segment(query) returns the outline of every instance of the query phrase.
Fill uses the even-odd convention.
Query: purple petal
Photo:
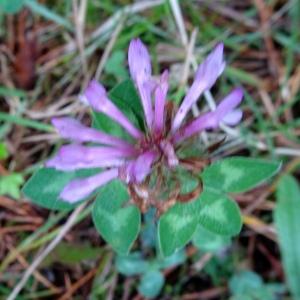
[[[101,186],[118,177],[118,169],[110,169],[99,174],[89,177],[82,179],[76,179],[67,184],[61,193],[60,196],[62,199],[70,203],[74,203],[79,201],[91,194],[94,190]]]
[[[88,147],[80,145],[72,144],[74,145],[68,145],[62,146],[56,155],[52,158],[46,162],[46,166],[55,168],[59,170],[74,170],[82,168],[88,168],[107,167],[120,166],[126,163],[125,159],[136,154],[130,151],[130,150],[114,148],[104,147]]]
[[[173,167],[177,166],[179,161],[178,160],[177,155],[176,157],[175,151],[173,146],[170,142],[164,141],[163,140],[160,144],[162,150],[164,154],[167,158],[168,163],[169,167]]]
[[[140,183],[148,176],[151,171],[151,168],[153,163],[157,156],[157,151],[154,150],[150,150],[140,155],[136,160],[130,161],[125,165],[120,167],[119,170],[119,178],[127,183],[132,182],[136,183]]]
[[[87,100],[91,107],[97,111],[101,111],[106,108],[108,100],[106,91],[103,86],[96,81],[97,80],[92,80],[88,85],[83,95],[86,98],[82,98]]]
[[[151,65],[150,56],[145,46],[140,39],[133,39],[130,43],[128,53],[128,60],[130,73],[132,78],[135,82],[139,92],[144,112],[147,125],[149,129],[151,129],[153,120],[153,110],[151,96],[152,91],[151,76]]]
[[[139,80],[143,82],[147,81],[150,78],[151,74],[151,65],[150,56],[147,49],[140,39],[133,39],[130,43],[128,51],[128,60],[130,73],[133,80],[137,82]]]
[[[217,127],[218,123],[216,118],[216,114],[214,112],[210,112],[200,116],[193,121],[182,128],[181,128],[174,134],[173,139],[173,143],[177,143],[186,139],[192,136],[197,133],[198,133],[206,129],[212,129]]]
[[[242,116],[242,112],[234,109],[242,102],[243,92],[241,88],[237,88],[232,91],[229,95],[225,97],[217,107],[215,111],[204,114],[197,118],[189,124],[183,128],[178,130],[173,137],[173,141],[177,143],[198,133],[206,129],[213,129],[219,126],[220,122],[223,121],[229,125],[235,125],[241,120]]]
[[[211,88],[214,84],[217,79],[222,73],[224,70],[226,65],[223,59],[223,55],[224,45],[223,43],[219,43],[214,49],[207,57],[202,64],[200,64],[196,73],[196,78],[199,82],[199,84],[203,85],[205,91]]]
[[[108,99],[105,89],[97,82],[93,79],[88,86],[84,94],[84,96],[94,110],[101,112],[105,114],[119,124],[131,134],[134,138],[138,139],[142,137],[141,131],[135,127],[121,111],[117,108],[115,104]]]
[[[138,157],[134,164],[133,171],[133,175],[137,183],[141,183],[149,174],[151,171],[152,165],[157,156],[157,152],[153,150],[149,150]]]
[[[125,182],[127,183],[136,181],[135,180],[134,175],[134,165],[135,161],[129,161],[124,165],[119,168],[119,178]]]
[[[237,109],[235,110],[234,110],[225,116],[222,121],[226,124],[230,126],[234,126],[238,124],[241,120],[243,116],[243,112],[241,110]]]
[[[106,134],[98,130],[91,128],[85,126],[76,120],[72,118],[66,117],[61,118],[54,118],[51,120],[53,124],[61,136],[64,138],[79,142],[93,142],[107,145],[123,147],[129,149],[133,149],[133,146],[125,141],[116,137]]]
[[[137,83],[137,87],[139,92],[143,108],[147,126],[150,130],[152,128],[153,118],[153,111],[152,102],[151,95],[152,97],[153,86],[152,81],[146,81],[144,82],[138,79]]]
[[[168,70],[164,71],[162,75],[161,74],[160,82],[155,91],[155,104],[154,125],[154,129],[157,134],[161,133],[163,129],[164,121],[164,111],[166,99],[168,88]]]
[[[194,81],[183,101],[174,119],[172,126],[172,132],[174,133],[181,125],[186,115],[193,105],[198,99],[203,92],[211,88],[217,79],[225,69],[225,63],[223,60],[223,51],[224,45],[220,42],[215,48],[198,68]]]
[[[218,106],[216,110],[217,117],[220,121],[224,118],[230,113],[241,103],[243,96],[243,90],[240,88],[236,88],[228,95],[224,98]]]

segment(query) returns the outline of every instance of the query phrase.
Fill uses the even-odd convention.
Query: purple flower
[[[167,101],[168,83],[168,70],[164,71],[159,80],[154,80],[151,73],[151,67],[150,56],[144,44],[138,39],[133,39],[130,44],[128,54],[129,67],[131,76],[139,93],[143,108],[147,127],[144,133],[134,126],[123,113],[109,98],[104,87],[95,81],[91,81],[81,98],[96,111],[103,113],[123,127],[134,139],[133,144],[95,129],[84,126],[72,118],[53,118],[52,123],[63,138],[71,140],[72,144],[62,146],[56,155],[47,162],[46,166],[65,171],[89,168],[104,168],[102,172],[96,175],[71,181],[63,190],[60,195],[63,200],[72,203],[76,202],[89,195],[96,189],[114,179],[118,178],[132,186],[141,186],[149,182],[148,177],[156,170],[166,168],[171,171],[180,164],[181,160],[177,151],[180,142],[187,139],[204,130],[217,128],[222,122],[228,125],[236,125],[242,119],[242,112],[237,108],[244,94],[240,88],[235,89],[223,99],[214,111],[206,113],[193,120],[188,116],[192,106],[196,103],[201,94],[212,87],[225,68],[225,63],[223,59],[223,44],[218,44],[198,68],[195,79],[177,111],[173,119],[172,103]],[[184,167],[189,160],[185,160]],[[85,143],[94,143],[86,146]]]

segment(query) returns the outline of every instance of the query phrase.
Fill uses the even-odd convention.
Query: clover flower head
[[[138,195],[146,195],[150,199],[143,199],[154,205],[156,204],[141,190],[149,184],[151,175],[156,170],[164,168],[172,171],[178,166],[189,169],[188,164],[189,160],[181,158],[178,150],[183,142],[204,130],[216,129],[222,122],[232,126],[240,122],[243,113],[237,108],[244,94],[240,88],[235,89],[223,99],[214,111],[205,113],[192,120],[188,115],[192,107],[203,93],[212,87],[225,68],[225,63],[223,59],[223,44],[219,43],[198,68],[194,81],[178,109],[175,108],[173,102],[167,100],[168,84],[169,75],[167,70],[162,73],[159,79],[155,80],[152,76],[150,56],[145,46],[140,39],[133,39],[129,45],[128,60],[130,73],[139,94],[144,113],[146,127],[145,132],[133,125],[126,115],[109,99],[104,87],[94,80],[90,82],[81,99],[89,104],[94,111],[101,112],[119,124],[132,137],[133,141],[129,142],[96,129],[87,127],[74,119],[68,117],[52,119],[52,123],[63,138],[71,140],[72,143],[61,147],[57,154],[46,163],[47,166],[66,171],[88,168],[104,168],[101,173],[85,178],[76,179],[67,184],[60,195],[63,200],[72,203],[79,201],[89,195],[96,189],[114,179],[118,178],[128,184],[129,190],[133,191]]]

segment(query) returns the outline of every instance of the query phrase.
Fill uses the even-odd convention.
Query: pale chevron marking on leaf
[[[235,183],[244,175],[244,171],[239,168],[236,167],[228,161],[223,161],[222,165],[221,163],[220,166],[220,171],[222,175],[224,182],[223,186],[225,189],[229,187],[234,183]],[[228,175],[228,170],[230,170],[230,175]]]

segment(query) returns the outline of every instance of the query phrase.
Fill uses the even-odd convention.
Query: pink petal
[[[119,168],[119,178],[127,183],[140,183],[148,176],[151,171],[151,167],[156,157],[157,156],[156,151],[151,151],[151,150],[147,152],[142,154],[135,160],[130,161],[128,162],[124,165]]]
[[[182,128],[179,129],[174,135],[172,139],[174,143],[177,143],[186,139],[194,135],[195,134],[200,132],[206,129],[212,129],[217,127],[218,123],[216,118],[216,114],[214,112],[210,112],[200,116]]]
[[[144,112],[147,125],[149,129],[151,129],[153,120],[153,111],[151,95],[152,94],[151,73],[151,65],[150,56],[145,46],[140,39],[133,39],[130,43],[128,53],[128,58],[129,68],[131,76],[135,82],[139,92]]]
[[[161,74],[160,82],[155,91],[155,104],[154,125],[154,129],[157,134],[159,134],[163,131],[164,121],[164,112],[166,99],[168,88],[168,70],[164,71],[162,75]]]
[[[147,81],[143,82],[139,78],[136,83],[140,96],[144,112],[146,123],[148,128],[150,129],[152,128],[153,118],[152,96],[153,86],[152,81]]]
[[[218,106],[216,110],[218,117],[221,120],[228,114],[234,110],[241,102],[243,97],[243,90],[240,88],[236,88],[228,95],[224,98]]]
[[[147,81],[150,78],[151,74],[151,65],[150,56],[147,49],[140,39],[133,39],[130,43],[128,51],[128,59],[130,74],[134,81],[140,80],[143,82]]]
[[[124,165],[119,168],[119,178],[125,182],[127,183],[136,181],[135,180],[134,175],[134,165],[135,161],[129,161]]]
[[[243,116],[243,112],[241,110],[237,109],[238,110],[234,110],[225,116],[222,121],[226,124],[230,126],[233,126],[239,124]]]
[[[72,144],[74,145],[68,145],[62,146],[56,155],[52,158],[46,162],[46,166],[55,168],[59,170],[74,170],[82,168],[88,168],[107,167],[120,166],[125,164],[127,158],[136,154],[131,152],[130,150],[126,150],[122,149],[105,147],[88,147],[80,145]]]
[[[76,120],[72,118],[66,117],[61,118],[52,118],[52,123],[58,131],[60,135],[64,138],[79,142],[93,142],[107,145],[123,147],[129,149],[133,149],[133,146],[125,141],[116,137],[106,134],[98,130],[91,128],[85,126]]]
[[[149,174],[151,171],[152,165],[155,160],[157,156],[157,152],[153,150],[149,150],[138,157],[134,164],[133,170],[133,174],[134,178],[137,183],[141,183]]]
[[[91,81],[84,94],[84,96],[94,110],[101,112],[105,114],[119,124],[131,134],[134,138],[138,139],[142,137],[142,132],[133,125],[123,113],[117,107],[112,101],[108,99],[105,89],[97,82],[94,80]]]
[[[203,92],[211,88],[217,79],[225,69],[225,63],[223,60],[223,51],[224,45],[220,42],[215,48],[198,68],[195,79],[193,83],[183,101],[174,119],[172,126],[172,132],[174,133],[181,125],[188,112],[192,106],[198,99]]]
[[[214,49],[207,57],[202,64],[200,64],[196,73],[196,77],[201,85],[203,85],[205,91],[209,89],[213,86],[217,79],[222,73],[224,70],[226,65],[223,59],[223,55],[224,45],[223,43],[219,43]]]
[[[110,169],[99,174],[89,177],[82,179],[77,179],[73,180],[68,184],[64,188],[60,195],[61,198],[67,202],[71,203],[75,203],[83,199],[88,196],[96,189],[114,179],[118,177],[118,169]]]
[[[160,144],[161,148],[164,153],[164,154],[167,158],[168,163],[169,167],[174,167],[178,165],[178,161],[179,162],[177,157],[173,146],[170,142],[164,141],[163,140]]]
[[[84,99],[89,103],[91,107],[97,111],[101,111],[106,109],[107,101],[108,103],[107,94],[105,88],[95,80],[91,80],[83,94],[84,97],[86,97],[82,99]]]
[[[242,112],[234,109],[242,102],[243,92],[241,88],[237,88],[232,91],[229,95],[225,97],[217,107],[215,111],[204,114],[197,118],[189,124],[180,129],[175,133],[173,137],[173,141],[177,143],[194,135],[206,129],[213,129],[219,126],[220,122],[223,121],[229,125],[235,125],[241,120],[242,116]]]

